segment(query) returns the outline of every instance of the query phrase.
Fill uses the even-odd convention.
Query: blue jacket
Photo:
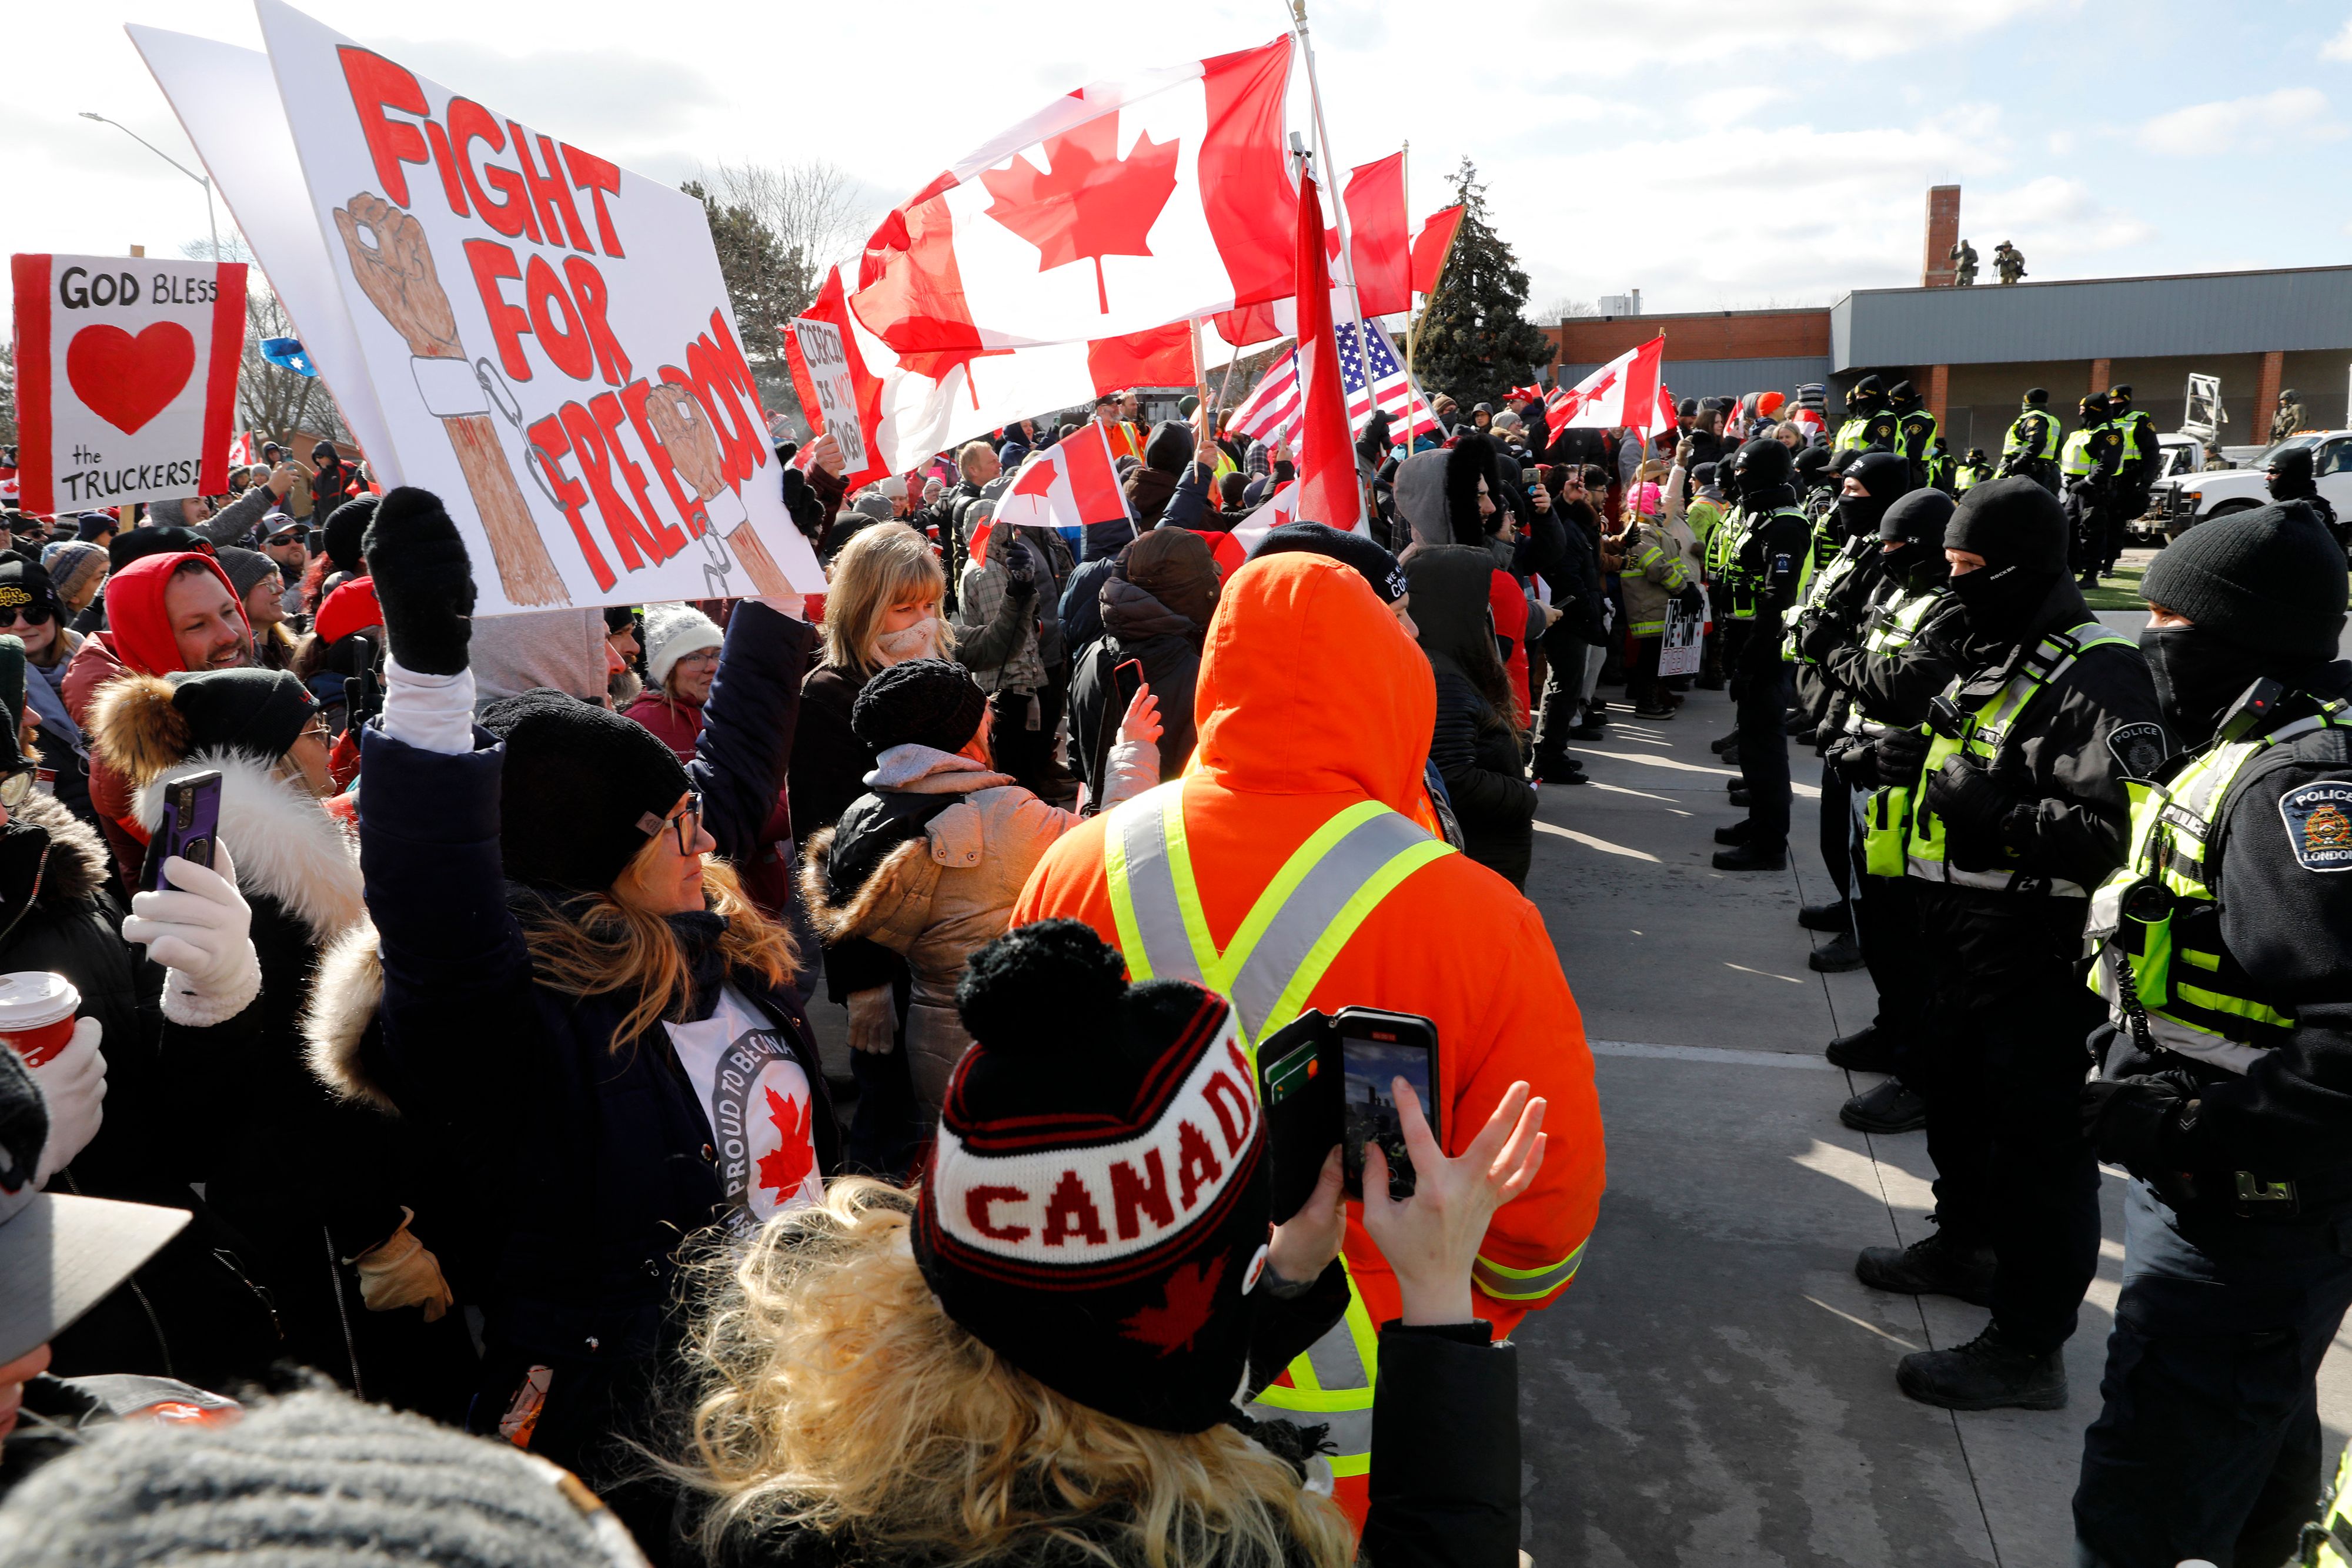
[[[713,1130],[660,1022],[616,1049],[612,1040],[634,993],[573,998],[535,982],[522,920],[547,912],[547,895],[503,878],[499,839],[503,743],[478,727],[473,752],[451,757],[412,747],[373,726],[363,732],[360,821],[362,863],[383,968],[381,1049],[370,1065],[407,1119],[424,1126],[455,1186],[473,1197],[472,1229],[459,1240],[459,1289],[483,1307],[488,1343],[551,1365],[643,1357],[656,1351],[680,1240],[720,1216],[725,1196]],[[732,616],[690,774],[720,853],[747,860],[782,787],[815,632],[807,625],[747,601]],[[838,1169],[838,1137],[814,1041],[792,990],[747,973],[727,976],[714,948],[718,917],[696,914],[672,919],[698,977],[693,1018],[708,1018],[722,978],[774,1020],[812,1086],[811,1135],[823,1173]]]

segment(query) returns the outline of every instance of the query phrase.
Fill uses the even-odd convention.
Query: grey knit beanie
[[[95,1428],[85,1444],[33,1474],[0,1507],[0,1568],[71,1563],[91,1568],[220,1562],[269,1568],[314,1563],[431,1563],[445,1568],[599,1568],[645,1563],[618,1521],[569,1474],[506,1445],[461,1434],[416,1416],[360,1404],[338,1392],[310,1391],[263,1405],[223,1427],[136,1421]]]
[[[2224,639],[2250,649],[2296,659],[2326,660],[2336,655],[2347,606],[2347,558],[2306,503],[2291,499],[2215,518],[2188,529],[2156,556],[2144,576],[2144,596]]]

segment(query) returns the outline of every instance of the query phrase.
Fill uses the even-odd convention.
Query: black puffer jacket
[[[856,736],[850,726],[851,711],[871,674],[861,669],[824,664],[812,670],[803,683],[800,717],[793,733],[787,779],[791,823],[802,854],[812,836],[835,823],[849,805],[866,792],[865,777],[877,764],[876,753]],[[892,983],[906,973],[902,957],[865,938],[847,938],[824,947],[823,961],[829,999],[844,1005],[856,993]]]
[[[1487,665],[1489,676],[1500,676],[1488,600],[1496,564],[1490,552],[1475,547],[1450,546],[1420,551],[1406,565],[1414,619],[1435,676],[1436,713],[1429,758],[1439,770],[1470,857],[1521,886],[1531,862],[1536,790],[1526,778],[1516,737],[1500,709],[1483,694],[1472,672]]]
[[[1094,775],[1108,731],[1115,731],[1124,714],[1110,711],[1117,694],[1115,667],[1130,659],[1141,662],[1143,677],[1157,699],[1164,732],[1159,744],[1162,781],[1180,778],[1195,745],[1193,706],[1204,628],[1115,572],[1100,590],[1104,632],[1081,658],[1072,681],[1069,708],[1072,763],[1094,789],[1101,789]]]

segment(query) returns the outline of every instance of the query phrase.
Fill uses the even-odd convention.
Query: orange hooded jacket
[[[1225,583],[1208,631],[1196,688],[1197,759],[1183,781],[1184,829],[1209,928],[1222,949],[1291,852],[1336,812],[1367,798],[1416,815],[1434,718],[1433,677],[1426,657],[1355,570],[1326,557],[1290,552],[1250,563]],[[1414,870],[1362,924],[1312,991],[1308,1005],[1328,1012],[1353,1003],[1423,1015],[1438,1026],[1442,1142],[1458,1155],[1516,1079],[1547,1100],[1547,1159],[1533,1187],[1494,1216],[1481,1261],[1536,1280],[1570,1269],[1593,1227],[1605,1175],[1602,1129],[1581,1019],[1538,911],[1505,879],[1457,853]],[[1103,867],[1105,818],[1097,816],[1059,840],[1031,875],[1010,924],[1073,916],[1118,943]],[[1344,1252],[1376,1325],[1400,1315],[1395,1281],[1351,1204]],[[1475,1290],[1475,1311],[1506,1336],[1528,1312],[1551,1303],[1570,1280],[1535,1298],[1508,1301]]]

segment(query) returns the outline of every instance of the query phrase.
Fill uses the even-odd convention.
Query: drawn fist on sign
[[[359,285],[390,324],[405,338],[413,355],[427,358],[463,358],[450,302],[438,279],[423,225],[413,216],[374,194],[363,192],[353,196],[346,207],[336,207],[333,214]]]
[[[698,498],[708,503],[726,487],[725,468],[719,442],[692,390],[677,382],[655,383],[646,400],[647,417],[678,472],[695,487]]]

